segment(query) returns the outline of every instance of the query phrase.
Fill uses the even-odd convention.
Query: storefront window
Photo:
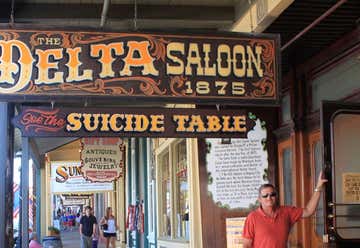
[[[333,175],[333,180],[334,202],[335,204],[333,213],[336,218],[334,222],[336,233],[343,239],[359,239],[360,220],[359,216],[360,210],[360,192],[359,188],[360,180],[360,165],[359,167],[360,155],[359,151],[360,143],[360,116],[358,113],[350,114],[346,113],[336,114],[333,123],[333,144],[334,160],[333,164],[334,168]]]
[[[322,236],[324,233],[324,216],[323,201],[324,200],[320,199],[318,206],[316,209],[315,219],[316,225],[316,231],[317,235]],[[317,141],[314,146],[314,152],[315,172],[315,179],[317,179],[317,177],[322,169],[322,164],[323,166],[322,159],[321,148],[320,141]]]
[[[179,140],[174,138],[174,141],[169,143],[166,149],[158,155],[160,182],[161,182],[159,192],[162,196],[159,196],[162,220],[159,229],[162,237],[180,240],[189,240],[189,204],[188,181],[186,141],[185,139]]]
[[[175,196],[176,216],[175,220],[176,224],[175,223],[176,229],[176,238],[188,238],[188,222],[189,218],[188,205],[188,189],[187,172],[186,149],[186,141],[184,140],[179,143],[175,145],[174,149],[175,159],[174,164],[176,169],[175,172],[175,190],[176,188]]]
[[[162,224],[162,236],[171,236],[171,189],[169,159],[169,152],[167,151],[161,155],[160,161],[161,165],[160,166],[162,175],[161,178],[161,187],[162,193],[161,191],[162,203],[162,220],[161,218]]]
[[[290,121],[291,119],[291,101],[290,96],[291,95],[287,94],[281,99],[281,120],[282,124],[283,124]]]
[[[284,185],[286,185],[286,187],[284,187],[284,203],[287,205],[292,205],[292,186],[291,188],[292,182],[292,164],[291,162],[292,152],[290,148],[288,148],[283,150],[283,163],[282,168],[283,166],[283,171]]]

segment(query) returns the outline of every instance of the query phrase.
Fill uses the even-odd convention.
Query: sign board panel
[[[346,203],[350,203],[354,204],[356,203],[360,203],[360,173],[343,173],[342,178],[343,198],[343,202]]]
[[[243,208],[246,209],[254,207],[258,196],[258,187],[267,182],[268,158],[268,153],[265,146],[267,137],[267,131],[264,123],[257,117],[253,130],[249,131],[246,139],[231,139],[231,140],[212,138],[206,139],[207,149],[207,154],[206,159],[209,178],[208,190],[214,201],[219,206],[231,209]]]
[[[41,30],[3,29],[0,32],[0,99],[15,101],[42,101],[71,99],[73,101],[81,101],[89,97],[116,97],[117,100],[122,99],[140,98],[144,101],[201,103],[212,102],[238,104],[260,104],[273,105],[278,103],[279,75],[279,35],[228,33],[208,35],[202,34],[115,33],[109,32],[101,32]]]
[[[48,136],[59,137],[69,136],[84,137],[92,136],[97,137],[115,136],[116,137],[124,136],[139,137],[229,137],[233,138],[237,137],[246,138],[247,134],[255,125],[254,115],[250,112],[241,109],[237,110],[222,110],[219,112],[215,110],[195,109],[144,108],[115,108],[117,109],[103,108],[90,109],[84,108],[79,109],[71,108],[54,108],[24,107],[19,115],[14,118],[13,122],[22,132],[22,136],[29,136],[44,137]]]
[[[109,182],[93,183],[84,179],[80,169],[81,165],[80,161],[55,161],[51,163],[51,190],[53,194],[62,193],[68,193],[91,192],[98,192],[113,191],[113,183]]]
[[[125,145],[122,139],[118,138],[82,138],[81,141],[81,170],[85,178],[93,182],[109,182],[113,181],[118,178],[123,176],[124,172],[125,156]]]
[[[64,194],[59,195],[61,196],[63,203],[63,205],[82,205],[86,204],[86,203],[90,198],[91,200],[92,194],[80,194],[76,195]]]
[[[226,218],[226,236],[227,244],[226,248],[241,248],[243,247],[242,242],[242,235],[245,223],[246,217],[236,217],[234,218]]]

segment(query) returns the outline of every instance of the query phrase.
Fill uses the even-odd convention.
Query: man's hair
[[[258,192],[260,198],[261,194],[261,191],[265,188],[271,188],[275,191],[273,192],[276,192],[276,189],[274,185],[269,183],[265,183],[267,184],[263,184],[260,186]]]
[[[86,205],[85,210],[89,209],[91,211],[92,210],[91,206],[87,206]]]
[[[264,184],[260,186],[258,191],[259,197],[260,199],[261,195],[261,191],[265,188],[272,188],[274,192],[278,193],[277,192],[275,186],[273,184],[267,183],[268,184]],[[276,206],[279,206],[280,205],[279,201],[279,197],[276,197],[276,203],[275,201]]]

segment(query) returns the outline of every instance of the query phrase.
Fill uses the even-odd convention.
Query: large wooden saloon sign
[[[251,35],[230,33],[211,35],[157,34],[137,33],[85,32],[37,30],[4,29],[0,31],[0,98],[10,101],[42,101],[70,99],[74,101],[82,101],[84,96],[110,99],[115,96],[117,100],[135,98],[145,101],[201,103],[260,104],[272,105],[278,102],[279,50],[279,36],[267,35]]]

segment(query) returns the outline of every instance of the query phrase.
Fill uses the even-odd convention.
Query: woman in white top
[[[110,247],[115,248],[116,233],[117,227],[115,218],[113,214],[112,213],[112,209],[111,207],[107,207],[105,216],[101,218],[100,222],[100,226],[103,232],[103,234],[106,239],[106,248],[109,248],[110,243],[111,245],[112,246]]]

